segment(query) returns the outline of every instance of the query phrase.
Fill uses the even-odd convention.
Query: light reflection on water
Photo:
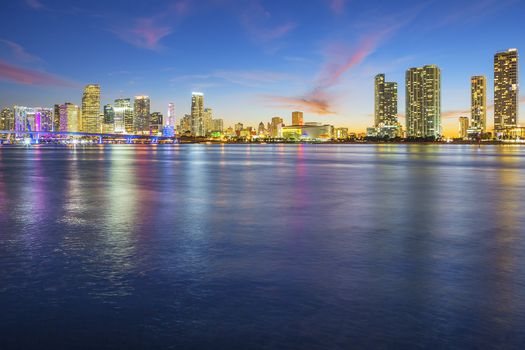
[[[525,214],[525,148],[513,146],[403,145],[229,145],[137,146],[0,148],[0,318],[0,348],[87,348],[167,348],[171,347],[244,348],[451,347],[518,347],[525,342]]]

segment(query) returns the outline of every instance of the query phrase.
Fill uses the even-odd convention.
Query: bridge
[[[133,143],[133,141],[138,139],[147,140],[155,144],[162,140],[167,141],[173,141],[173,143],[179,143],[178,138],[174,137],[161,136],[143,135],[127,134],[105,133],[70,132],[52,131],[22,131],[0,130],[0,135],[8,135],[8,139],[12,134],[16,137],[24,136],[28,136],[32,143],[39,143],[39,140],[44,139],[50,139],[61,140],[70,137],[89,137],[97,139],[99,144],[102,144],[104,138],[113,139],[124,139],[128,143]]]

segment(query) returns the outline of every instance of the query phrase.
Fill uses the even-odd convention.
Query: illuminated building
[[[339,140],[343,140],[348,138],[348,128],[336,128],[334,131],[334,138]]]
[[[134,103],[134,132],[141,134],[149,134],[150,130],[150,98],[147,96],[135,96]]]
[[[214,132],[218,132],[222,133],[224,129],[223,124],[223,119],[212,119],[212,131]]]
[[[77,132],[81,131],[79,126],[82,116],[81,112],[80,107],[71,103],[67,102],[67,103],[60,105],[59,107],[60,123],[59,121],[60,126],[59,131],[62,132]]]
[[[334,131],[334,127],[330,125],[325,125],[317,123],[307,123],[306,125],[302,125],[282,126],[282,137],[289,140],[300,140],[323,141],[330,141],[333,137]]]
[[[260,136],[264,136],[266,135],[266,131],[265,124],[262,122],[260,122],[258,128],[258,133]]]
[[[208,135],[212,130],[212,126],[213,110],[210,108],[205,108],[204,110],[203,119],[205,135],[204,136]]]
[[[59,131],[60,129],[60,106],[59,104],[55,104],[54,106],[53,121],[53,131]]]
[[[34,107],[14,106],[14,131],[53,131],[53,110],[50,108]]]
[[[191,119],[192,121],[191,115],[186,114],[181,120],[180,123],[179,130],[179,134],[183,135],[184,134],[191,134]]]
[[[104,106],[103,120],[104,124],[114,124],[115,122],[115,113],[114,109],[111,104],[108,104]]]
[[[205,123],[204,118],[204,97],[202,93],[197,92],[193,92],[192,95],[191,118],[191,134],[196,137],[201,137],[206,135]]]
[[[433,137],[438,138],[442,135],[441,128],[441,80],[440,69],[435,65],[427,65],[423,67],[411,68],[406,72],[406,125],[408,137]]]
[[[294,111],[293,113],[292,111],[292,125],[304,125],[303,118],[303,112],[298,111]]]
[[[241,131],[242,131],[244,127],[243,124],[244,123],[236,123],[235,126],[235,130],[236,132]]]
[[[459,117],[459,138],[464,139],[466,139],[468,136],[469,125],[469,121],[468,117]]]
[[[168,104],[168,112],[166,120],[166,125],[173,126],[174,128],[176,124],[175,109],[175,104],[171,102],[169,103]]]
[[[3,108],[0,114],[0,130],[11,131],[9,130],[14,130],[14,115],[13,111],[9,108]]]
[[[487,107],[486,102],[486,76],[473,76],[471,79],[471,128],[476,130],[480,133],[486,133],[486,111]]]
[[[114,133],[125,133],[132,134],[134,129],[133,124],[133,110],[131,106],[131,100],[128,98],[124,99],[116,99],[114,105]]]
[[[274,138],[281,138],[283,137],[282,133],[282,129],[284,125],[283,120],[283,118],[277,116],[272,118],[271,123],[269,130],[270,136]]]
[[[159,112],[153,112],[150,117],[149,134],[153,136],[161,134],[163,129],[163,114]]]
[[[95,133],[100,132],[100,122],[99,118],[100,114],[100,86],[96,84],[89,84],[84,89],[82,101],[82,120],[81,125],[79,125],[80,130],[89,133]]]
[[[389,126],[397,124],[397,115],[398,111],[397,107],[398,103],[397,83],[393,82],[385,82],[385,74],[378,74],[375,78],[375,127],[379,127],[381,125]]]
[[[518,76],[518,53],[517,49],[508,49],[508,50],[496,53],[494,57],[494,128],[497,130],[516,127],[518,123],[519,93]]]

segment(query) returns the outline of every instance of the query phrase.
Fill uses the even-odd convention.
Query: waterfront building
[[[206,136],[206,132],[204,116],[204,94],[197,92],[192,93],[191,118],[191,132],[192,136],[199,137]]]
[[[104,109],[103,116],[103,123],[106,124],[114,124],[115,122],[115,112],[113,106],[110,104],[108,104],[104,106],[103,111]]]
[[[296,125],[301,126],[299,125],[304,125],[303,114],[304,113],[299,111],[296,111],[292,112],[292,125]]]
[[[431,137],[438,138],[442,136],[441,127],[441,76],[440,69],[435,65],[427,65],[423,67],[411,68],[406,71],[406,125],[408,137]]]
[[[258,126],[258,135],[261,136],[266,136],[266,131],[265,124],[262,122],[260,122]]]
[[[212,122],[213,114],[213,110],[210,108],[205,108],[204,110],[203,119],[205,135],[203,136],[205,136],[209,135],[213,128]]]
[[[212,132],[218,133],[216,132],[222,133],[224,129],[223,123],[224,125],[223,119],[212,119]]]
[[[49,108],[36,107],[14,106],[14,115],[13,117],[14,123],[13,127],[14,131],[53,131],[53,109]]]
[[[275,138],[281,138],[283,137],[282,130],[283,126],[284,128],[283,118],[278,116],[272,118],[270,127],[269,129],[270,137]]]
[[[468,137],[469,125],[469,121],[468,117],[459,117],[459,138],[464,139],[465,139]]]
[[[141,134],[150,134],[150,98],[147,96],[135,96],[134,103],[134,132]]]
[[[68,102],[67,102],[59,106],[59,111],[60,119],[59,126],[60,124],[59,132],[77,132],[81,131],[79,126],[82,118],[82,114],[79,106]]]
[[[0,113],[0,130],[2,130],[9,131],[14,130],[14,114],[12,110],[12,109],[6,107],[5,109],[4,107]]]
[[[486,113],[487,107],[486,96],[487,98],[486,89],[486,76],[472,76],[471,79],[471,128],[479,133],[486,133]]]
[[[515,128],[518,124],[519,95],[518,74],[518,53],[517,49],[510,49],[496,53],[494,57],[494,128],[496,131],[507,128]]]
[[[186,114],[180,121],[179,132],[180,135],[189,134],[191,135],[192,126],[191,121],[192,123],[192,119],[191,115]]]
[[[326,125],[319,123],[307,123],[304,125],[300,125],[282,126],[281,132],[284,139],[297,141],[301,140],[310,141],[328,141],[332,139],[334,134],[334,127],[331,125]]]
[[[242,131],[244,128],[244,127],[243,123],[236,123],[234,127],[235,127],[235,131],[238,132]]]
[[[150,123],[149,130],[149,134],[153,136],[159,135],[162,133],[163,129],[163,117],[162,113],[158,112],[153,112],[155,113],[151,113]]]
[[[334,138],[340,140],[344,140],[348,138],[348,128],[336,128],[334,131]]]
[[[88,133],[96,133],[100,132],[100,86],[97,84],[88,84],[84,89],[82,101],[82,120],[79,126],[80,130]]]
[[[132,134],[134,130],[133,115],[133,109],[131,105],[131,99],[127,98],[123,98],[119,99],[116,99],[114,103],[114,133],[125,133]]]
[[[375,78],[375,110],[374,114],[375,118],[375,127],[379,127],[380,125],[391,126],[397,124],[398,102],[397,82],[385,82],[385,74],[378,74]]]

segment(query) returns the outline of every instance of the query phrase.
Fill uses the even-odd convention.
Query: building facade
[[[96,133],[100,132],[100,86],[97,84],[88,84],[84,89],[82,101],[82,120],[81,125],[79,125],[80,130],[89,133]]]
[[[13,113],[13,130],[21,132],[28,131],[53,131],[53,109],[50,108],[34,107],[14,106]]]
[[[134,103],[134,132],[141,134],[150,134],[150,98],[147,96],[135,96]]]
[[[442,136],[441,125],[441,76],[440,69],[435,65],[427,65],[423,67],[411,68],[406,72],[406,128],[408,137],[433,137],[438,138]]]
[[[206,135],[205,123],[204,118],[204,94],[197,92],[192,93],[191,118],[191,134],[196,137],[201,137]]]
[[[374,110],[375,124],[376,128],[382,125],[390,126],[397,124],[398,104],[398,98],[397,83],[393,82],[385,82],[385,74],[378,74],[375,78],[375,112]]]
[[[13,111],[9,108],[3,108],[1,112],[0,113],[0,130],[10,131],[14,130],[14,115]]]
[[[469,121],[468,117],[459,117],[459,138],[464,139],[466,139],[468,136],[469,125]]]
[[[167,115],[166,122],[165,124],[169,126],[175,127],[176,125],[175,109],[175,105],[173,102],[169,102],[171,103],[168,103],[168,111]]]
[[[486,76],[473,76],[471,79],[471,128],[476,130],[480,133],[486,133],[486,119],[487,105],[486,96],[487,98],[486,89]]]
[[[518,76],[518,53],[517,49],[508,49],[508,50],[496,53],[494,57],[494,129],[499,130],[507,128],[515,128],[518,124],[519,93]]]
[[[132,134],[134,129],[133,116],[133,109],[131,105],[131,101],[128,97],[123,99],[116,99],[114,103],[114,133],[125,133]]]
[[[59,121],[60,126],[59,131],[62,132],[77,132],[81,131],[80,128],[80,122],[82,118],[80,107],[71,103],[67,102],[59,106],[60,123]]]
[[[293,113],[292,111],[292,125],[296,125],[299,126],[304,125],[303,112],[298,111],[294,111]]]

